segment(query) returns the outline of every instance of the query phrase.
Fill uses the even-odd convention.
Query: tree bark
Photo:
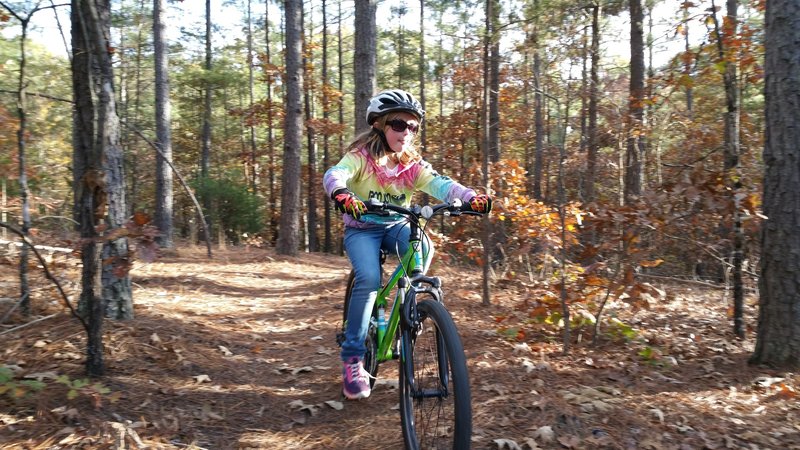
[[[204,89],[204,98],[203,119],[201,135],[201,146],[200,177],[203,182],[210,177],[211,129],[212,88],[210,80],[206,79]],[[210,0],[206,0],[205,29],[205,65],[206,75],[209,76],[212,68],[211,23],[211,9]],[[210,231],[206,234],[206,239],[209,239],[213,232],[210,228],[212,225],[208,212],[211,208],[211,199],[207,192],[203,197],[204,216],[197,218],[205,223],[205,229]],[[209,247],[211,242],[206,242]]]
[[[601,8],[598,0],[592,5],[591,42],[590,57],[589,96],[587,113],[588,117],[587,135],[588,145],[586,160],[586,171],[584,181],[584,203],[589,204],[595,200],[595,185],[597,158],[599,150],[598,127],[599,82],[600,36],[600,22]]]
[[[267,69],[266,79],[267,99],[267,134],[268,172],[267,176],[268,192],[267,196],[269,205],[277,205],[276,166],[276,161],[275,142],[273,126],[274,122],[273,99],[273,70],[271,64],[270,33],[269,18],[269,2],[265,2],[265,61]],[[278,215],[275,208],[270,208],[268,213],[269,215],[269,230],[268,234],[270,242],[274,244],[277,240],[278,232]]]
[[[535,200],[542,200],[543,198],[541,187],[542,180],[544,141],[543,93],[543,87],[541,81],[541,58],[539,46],[538,16],[534,23],[532,33],[533,55],[534,103],[535,143],[534,151],[533,180],[533,187],[532,194]],[[538,1],[534,1],[534,7],[538,12]]]
[[[303,116],[302,95],[304,82],[302,62],[302,35],[303,31],[302,18],[303,5],[302,0],[285,0],[284,5],[286,34],[285,32],[286,93],[284,135],[283,173],[281,213],[279,234],[275,249],[281,255],[297,255],[299,246],[300,193],[301,183],[301,155],[303,124]]]
[[[330,123],[330,115],[331,103],[328,94],[330,90],[330,84],[328,69],[328,50],[329,44],[328,40],[327,13],[327,0],[322,0],[322,55],[321,70],[323,89],[322,97],[323,115],[323,120],[326,125]],[[332,202],[328,195],[323,195],[324,225],[323,251],[327,253],[332,253]],[[330,167],[330,133],[326,132],[323,136],[323,171]]]
[[[254,53],[252,25],[252,20],[251,16],[252,10],[252,0],[247,0],[247,53],[248,75],[248,110],[252,112],[255,101],[255,96],[254,91],[255,87],[254,70],[255,60]],[[257,156],[256,129],[255,124],[252,120],[247,124],[249,141],[249,181],[251,192],[257,195],[259,166]]]
[[[313,60],[307,60],[311,55],[307,50],[304,37],[302,46],[303,50],[302,65],[304,69],[304,80],[308,80],[304,84],[304,94],[307,147],[308,177],[306,223],[308,251],[318,252],[320,247],[317,232],[318,225],[317,202],[317,186],[321,184],[321,180],[317,180],[317,141],[316,132],[310,121],[314,118],[314,104],[313,100],[314,94],[313,85]],[[308,34],[313,36],[313,23],[309,23],[312,31]],[[305,13],[300,17],[305,23]]]
[[[355,130],[356,135],[367,126],[365,112],[369,100],[375,93],[376,88],[377,44],[377,33],[376,16],[377,4],[376,0],[355,0],[355,26],[354,75],[355,91],[354,106]]]
[[[490,67],[489,74],[490,80],[489,103],[489,132],[490,138],[489,149],[490,161],[494,163],[498,162],[501,156],[500,141],[500,125],[499,102],[500,78],[500,2],[496,0],[487,0],[492,2],[490,28],[491,45],[490,52]]]
[[[643,28],[644,15],[641,0],[630,0],[631,31],[630,36],[630,86],[628,114],[628,131],[627,148],[625,162],[625,177],[624,196],[626,205],[640,197],[642,190],[642,168],[641,159],[643,151],[645,138],[644,127],[644,78],[645,74]]]
[[[496,0],[486,0],[485,13],[485,29],[483,55],[483,79],[482,132],[483,138],[482,147],[482,183],[488,188],[489,180],[488,174],[492,143],[491,126],[491,105],[492,67],[491,54],[493,46],[493,20],[497,4]],[[482,217],[482,226],[481,235],[483,251],[482,272],[482,305],[491,305],[490,272],[490,268],[492,256],[492,232],[487,214]]]
[[[750,363],[793,369],[800,367],[800,274],[800,236],[797,232],[797,225],[800,221],[800,167],[797,163],[800,158],[800,129],[795,125],[800,113],[800,21],[800,6],[795,0],[768,0],[766,4],[765,27],[765,143],[763,158],[765,165],[763,203],[763,212],[768,218],[762,227],[759,290],[760,294],[757,338],[755,350]]]
[[[27,30],[30,19],[36,10],[23,17],[16,16],[22,24],[22,34],[20,38],[20,66],[18,79],[17,114],[18,118],[17,139],[20,199],[21,205],[21,229],[23,236],[27,237],[31,226],[29,191],[27,178],[26,153],[27,117],[26,105],[27,99],[26,88],[27,84],[26,75],[26,52]],[[24,315],[30,315],[31,311],[30,302],[30,289],[28,275],[28,264],[29,258],[27,246],[23,245],[20,251],[19,278],[20,282],[20,308]]]
[[[425,53],[425,0],[420,0],[420,14],[419,18],[420,34],[419,61],[420,59],[419,70],[419,101],[424,111],[426,108],[426,94],[425,89],[427,61]],[[427,127],[423,126],[420,131],[420,145],[423,150],[427,148]]]
[[[169,91],[170,85],[168,69],[169,65],[168,50],[163,14],[165,7],[165,0],[154,0],[153,15],[154,50],[155,66],[155,106],[156,144],[160,151],[156,156],[155,224],[160,233],[157,241],[162,248],[174,248],[173,233],[173,173],[170,166],[172,159],[171,116],[171,104]]]
[[[72,22],[72,51],[73,95],[75,103],[73,155],[77,180],[74,197],[80,226],[82,270],[81,283],[82,287],[78,307],[79,313],[87,319],[87,347],[86,372],[92,376],[100,376],[104,374],[102,327],[104,315],[102,298],[97,294],[101,291],[97,225],[105,214],[107,189],[102,164],[102,147],[98,146],[95,136],[101,134],[102,122],[95,121],[99,100],[94,88],[99,84],[96,80],[100,71],[97,59],[98,17],[93,1],[72,0],[71,18]],[[107,48],[102,45],[102,52]]]

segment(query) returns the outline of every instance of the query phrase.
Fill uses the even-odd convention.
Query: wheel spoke
[[[410,364],[413,369],[413,386],[405,373],[401,374],[401,411],[407,448],[422,449],[468,448],[471,429],[471,413],[466,366],[460,341],[451,318],[440,304],[433,302],[420,302],[420,320],[422,327],[413,335],[406,364]]]

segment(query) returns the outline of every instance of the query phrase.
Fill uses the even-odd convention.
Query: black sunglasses
[[[419,125],[411,124],[399,119],[395,119],[387,122],[386,121],[386,125],[390,126],[395,132],[403,132],[407,129],[409,129],[411,133],[416,133],[419,129]]]

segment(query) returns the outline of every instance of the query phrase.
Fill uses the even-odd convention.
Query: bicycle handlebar
[[[365,202],[367,209],[366,213],[379,214],[388,214],[388,211],[393,211],[410,218],[418,219],[422,218],[428,220],[437,214],[452,215],[457,216],[463,214],[483,216],[483,213],[473,211],[468,203],[464,203],[460,199],[456,199],[449,202],[432,205],[427,205],[423,206],[417,205],[413,205],[409,208],[389,203],[382,202],[373,198]]]

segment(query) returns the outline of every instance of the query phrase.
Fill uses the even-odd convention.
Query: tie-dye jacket
[[[425,161],[399,166],[396,175],[389,175],[383,166],[379,166],[366,148],[355,151],[350,151],[335,165],[328,169],[323,176],[323,186],[329,196],[338,189],[347,188],[363,201],[373,198],[406,207],[410,206],[413,194],[417,191],[422,191],[442,201],[448,202],[457,198],[467,202],[476,195],[475,191],[460,184],[448,177],[440,175]],[[386,226],[400,222],[401,218],[394,214],[387,216],[368,214],[357,220],[347,213],[342,216],[346,226],[361,228],[377,226]]]

